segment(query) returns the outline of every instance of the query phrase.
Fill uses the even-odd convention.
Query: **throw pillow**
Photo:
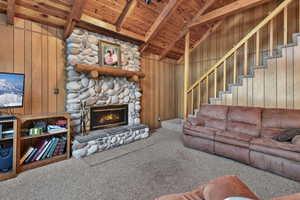
[[[277,136],[273,137],[273,139],[278,141],[281,142],[287,142],[292,140],[296,135],[300,135],[300,129],[288,129],[286,130],[285,130],[278,134]]]
[[[292,144],[297,145],[299,145],[300,147],[300,135],[295,136],[292,140]]]

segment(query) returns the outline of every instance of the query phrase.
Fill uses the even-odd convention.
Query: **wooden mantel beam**
[[[164,59],[171,50],[179,40],[185,36],[189,31],[189,30],[188,26],[201,16],[202,16],[205,11],[211,6],[213,6],[211,5],[217,1],[215,0],[208,0],[205,4],[198,12],[193,18],[183,29],[173,41],[167,46],[163,52],[160,57],[160,60]]]
[[[88,0],[74,0],[73,2],[73,6],[71,11],[68,17],[67,22],[65,26],[64,33],[64,39],[66,39],[70,36],[72,32],[75,27],[76,23],[77,22],[79,21],[82,15],[83,10],[85,5],[87,1]]]
[[[230,15],[232,15],[248,9],[251,8],[264,4],[271,1],[272,0],[254,0],[248,1],[250,0],[238,0],[225,6],[214,10],[210,12],[198,17],[198,19],[194,20],[194,22],[189,25],[189,28],[207,23],[221,19]]]
[[[93,66],[81,64],[77,64],[75,67],[75,71],[80,72],[89,72],[92,78],[98,78],[100,74],[101,75],[116,76],[122,77],[126,77],[130,78],[131,81],[135,81],[136,82],[140,79],[144,78],[145,76],[146,75],[142,72],[137,72],[119,69],[105,67],[99,66]]]
[[[116,23],[116,28],[118,32],[120,31],[123,25],[126,20],[126,18],[130,16],[137,4],[137,0],[127,0],[127,3],[118,19]]]
[[[7,23],[12,25],[14,24],[15,8],[15,0],[7,0]]]
[[[179,6],[180,4],[184,2],[184,0],[170,0],[166,6],[165,7],[147,32],[146,35],[145,39],[145,43],[140,49],[141,52],[144,52],[147,48],[149,46],[149,42],[156,36],[159,31],[165,24],[170,18],[174,12]]]

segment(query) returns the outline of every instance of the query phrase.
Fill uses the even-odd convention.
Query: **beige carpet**
[[[164,194],[187,191],[192,189],[217,177],[229,174],[233,174],[237,175],[258,195],[263,199],[267,199],[274,196],[279,196],[297,192],[300,192],[300,184],[282,177],[224,158],[185,148],[181,143],[179,139],[179,133],[169,131],[165,129],[160,129],[148,139],[140,141],[118,148],[96,154],[81,160],[72,159],[29,171],[20,174],[17,178],[4,182],[0,183],[0,199],[5,200],[9,199],[14,200],[126,200],[152,200],[156,197]]]

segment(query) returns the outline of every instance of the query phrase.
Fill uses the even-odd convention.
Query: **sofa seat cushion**
[[[218,130],[216,129],[206,127],[202,126],[189,126],[189,127],[184,129],[184,134],[193,136],[198,137],[206,138],[207,139],[214,140],[215,134]]]
[[[272,155],[274,156],[278,156],[284,158],[300,162],[300,146],[294,145],[290,143],[278,142],[272,139],[266,138],[256,138],[250,141],[250,150]]]
[[[236,145],[234,146],[239,146],[247,148],[249,148],[249,146],[251,139],[255,138],[254,137],[249,135],[236,132],[226,131],[218,131],[217,133],[216,131],[215,141],[221,142],[227,144]]]
[[[258,137],[260,134],[260,129],[255,125],[248,124],[244,123],[236,122],[228,122],[227,126],[227,130],[231,132],[234,132],[246,134],[251,136]]]

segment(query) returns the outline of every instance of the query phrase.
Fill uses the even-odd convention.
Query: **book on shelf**
[[[24,164],[23,163],[32,152],[34,149],[33,147],[29,147],[25,154],[23,156],[20,161],[20,164]]]
[[[48,158],[52,157],[55,149],[56,149],[59,139],[60,138],[55,138],[55,141],[53,145],[52,145],[50,150],[47,156],[47,158]]]
[[[44,148],[40,154],[36,159],[36,161],[41,160],[42,157],[45,152],[50,145],[51,144],[51,140],[50,139],[47,143],[47,144]]]
[[[2,138],[2,124],[0,124],[0,138]]]
[[[14,133],[14,130],[12,129],[8,129],[10,130],[2,131],[2,134],[10,134]]]
[[[37,153],[35,154],[31,161],[35,161],[36,159],[45,147],[47,143],[47,140],[42,140],[38,145],[37,147],[38,149]]]
[[[48,154],[56,139],[55,138],[54,136],[50,141],[50,143],[43,155],[42,154],[41,160],[45,159]]]
[[[66,142],[66,138],[62,137],[64,138],[61,138],[53,154],[53,156],[62,155],[64,153],[65,153]]]
[[[24,163],[26,164],[30,162],[31,162],[32,159],[38,150],[38,148],[34,148],[30,155],[28,156]]]
[[[52,134],[55,133],[61,133],[69,131],[66,129],[66,128],[54,125],[48,125],[47,129],[48,133]]]

